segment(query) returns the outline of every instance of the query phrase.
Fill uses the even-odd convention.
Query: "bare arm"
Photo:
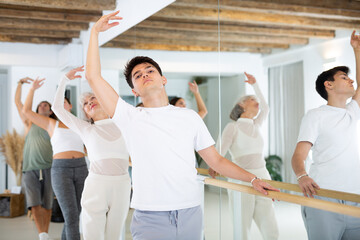
[[[250,84],[254,89],[255,93],[259,100],[259,107],[261,111],[260,112],[256,119],[254,120],[256,124],[262,125],[262,124],[266,119],[268,115],[269,111],[269,107],[258,85],[255,77],[252,75],[245,72],[244,73],[248,80],[244,82],[246,82]]]
[[[221,138],[219,136],[216,146],[217,151],[224,157],[232,145],[237,132],[237,127],[235,123],[228,123],[223,130]],[[221,141],[221,146],[220,144]]]
[[[354,96],[353,97],[354,100],[357,101],[357,102],[360,107],[360,36],[355,34],[356,30],[355,32],[354,30],[351,36],[351,40],[350,42],[352,47],[353,47],[356,63],[356,76],[357,88]]]
[[[198,113],[202,119],[204,119],[208,112],[205,104],[200,94],[197,83],[194,80],[193,82],[189,82],[189,87],[191,92],[194,94],[197,105],[198,111]]]
[[[222,133],[222,136],[219,136],[219,137],[216,144],[216,149],[221,155],[221,156],[225,157],[226,154],[232,145],[233,143],[234,138],[236,135],[236,133],[237,129],[235,124],[233,123],[228,123],[225,127]],[[214,178],[219,174],[210,167],[209,170],[209,175]]]
[[[45,116],[43,116],[33,111],[32,110],[32,106],[33,98],[35,90],[42,86],[44,79],[37,79],[33,81],[32,86],[28,94],[23,107],[22,111],[23,113],[27,118],[29,120],[33,123],[42,128],[48,132],[50,137],[52,136],[54,128],[55,128],[56,120],[53,119]]]
[[[120,11],[118,11],[110,14],[105,15],[98,20],[91,30],[89,45],[87,54],[86,65],[86,77],[89,83],[89,84],[101,105],[109,116],[113,117],[116,107],[117,101],[119,97],[115,90],[111,86],[107,81],[102,78],[101,73],[100,55],[99,54],[98,37],[99,33],[107,30],[119,24],[120,23],[116,22],[109,24],[109,20],[121,20],[122,18],[115,15]]]
[[[83,71],[83,66],[71,70],[63,77],[59,83],[55,96],[52,107],[53,112],[54,112],[59,120],[69,128],[80,136],[82,137],[83,136],[82,131],[86,127],[90,124],[85,121],[78,118],[64,108],[64,98],[66,85],[68,81],[73,80],[77,78],[81,78],[81,76],[76,74]]]
[[[306,196],[313,197],[314,194],[316,194],[316,189],[320,189],[318,185],[315,183],[313,179],[308,176],[305,170],[305,161],[312,146],[312,143],[303,141],[298,143],[294,152],[292,159],[292,165],[295,175],[296,173],[297,178],[301,177],[298,181],[300,187],[305,197]]]
[[[200,155],[211,168],[223,175],[231,178],[236,179],[247,182],[249,182],[256,177],[254,174],[248,172],[220,155],[216,150],[214,146],[212,146],[205,149],[198,151]],[[279,191],[278,189],[274,188],[269,184],[260,180],[261,179],[257,179],[252,182],[254,189],[266,195],[267,195],[267,190]]]
[[[19,115],[22,121],[26,128],[30,128],[28,127],[32,124],[31,123],[22,112],[23,105],[21,101],[21,98],[22,84],[29,83],[34,80],[30,79],[32,78],[24,77],[26,78],[23,78],[18,81],[15,96],[15,104],[17,108]],[[26,133],[28,130],[29,129],[26,129]]]

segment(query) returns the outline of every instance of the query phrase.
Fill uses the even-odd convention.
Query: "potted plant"
[[[272,180],[278,181],[282,181],[281,170],[282,164],[282,160],[279,156],[275,155],[270,155],[266,158],[265,159],[266,163],[266,167],[269,172],[270,176],[271,176]]]

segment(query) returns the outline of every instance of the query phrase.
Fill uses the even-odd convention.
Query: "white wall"
[[[228,53],[228,52],[219,54],[216,52],[188,52],[140,50],[130,50],[106,48],[101,48],[100,53],[102,68],[107,69],[118,69],[122,71],[126,62],[135,56],[149,56],[159,63],[164,73],[180,73],[203,76],[204,75],[210,75],[217,76],[219,72],[223,75],[232,75],[245,70],[249,72],[262,72],[262,62],[260,54],[240,53]]]
[[[57,66],[58,56],[58,52],[63,46],[51,45],[34,44],[14,43],[8,43],[0,42],[0,66],[31,66],[48,67],[52,67]]]

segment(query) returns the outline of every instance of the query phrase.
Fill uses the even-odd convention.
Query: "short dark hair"
[[[56,120],[57,120],[57,117],[56,116],[51,109],[52,105],[47,101],[42,101],[37,105],[36,112],[37,114],[39,109],[39,108],[42,103],[47,103],[49,106],[51,113],[52,114],[48,117]]]
[[[181,99],[183,98],[177,97],[173,97],[169,102],[170,104],[175,106],[177,102]]]
[[[124,75],[129,86],[130,86],[133,90],[134,86],[132,82],[132,76],[131,76],[133,68],[136,66],[143,63],[148,63],[152,65],[157,69],[161,76],[163,76],[162,71],[160,67],[157,62],[156,62],[152,59],[146,56],[139,56],[132,58],[125,66]]]
[[[318,76],[316,82],[316,90],[319,94],[320,96],[326,100],[328,100],[328,94],[324,85],[325,81],[335,81],[334,76],[337,72],[341,71],[347,74],[349,73],[349,68],[346,66],[338,66],[323,72],[319,75]]]

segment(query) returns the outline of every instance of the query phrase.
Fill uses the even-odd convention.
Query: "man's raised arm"
[[[115,16],[120,12],[119,11],[102,16],[91,29],[91,32],[86,61],[86,79],[88,80],[89,84],[98,100],[105,111],[111,118],[114,114],[117,102],[119,97],[115,90],[111,86],[107,81],[102,78],[101,73],[101,68],[99,51],[98,40],[99,33],[107,30],[119,24],[119,22],[108,23],[111,20],[121,20],[121,17]]]
[[[354,30],[351,36],[351,38],[350,43],[353,48],[355,56],[356,66],[356,77],[357,87],[355,95],[354,94],[353,99],[357,101],[360,107],[360,36],[355,34],[357,32]]]

